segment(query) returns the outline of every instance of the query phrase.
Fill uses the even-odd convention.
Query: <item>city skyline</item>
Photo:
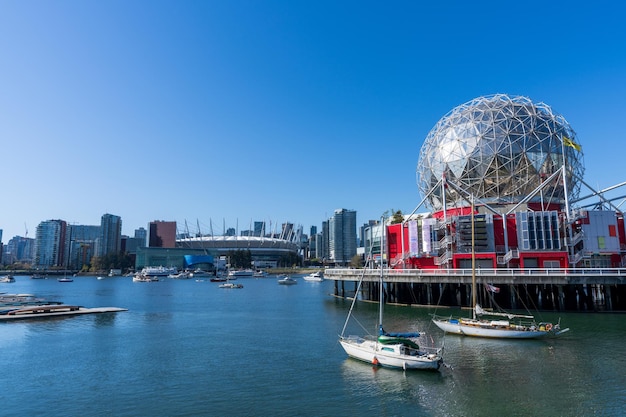
[[[356,211],[337,208],[331,218],[323,223],[319,235],[316,226],[310,226],[311,235],[304,234],[302,226],[291,223],[282,223],[280,232],[276,230],[265,232],[265,221],[254,221],[254,229],[237,231],[233,228],[225,229],[222,235],[178,232],[176,221],[151,221],[147,228],[134,229],[134,237],[121,234],[122,219],[118,216],[108,213],[102,215],[100,225],[71,225],[60,219],[44,221],[38,224],[35,239],[14,235],[2,249],[2,264],[28,263],[38,267],[62,267],[81,270],[90,266],[92,258],[105,258],[112,255],[118,262],[126,262],[141,253],[140,261],[149,261],[146,248],[201,250],[226,251],[238,246],[236,236],[242,239],[248,249],[253,251],[253,260],[273,264],[279,261],[284,248],[297,251],[302,261],[314,258],[321,258],[345,265],[352,261],[360,245],[357,236]],[[262,255],[254,253],[257,245],[263,246],[264,242],[281,253],[270,254],[266,247]],[[172,262],[180,263],[183,258],[172,253]],[[153,253],[162,262],[162,253]],[[115,258],[118,255],[130,255],[126,257]],[[273,247],[280,241],[285,242]],[[269,260],[273,256],[278,259]]]
[[[309,235],[308,231],[312,228],[319,228],[323,222],[327,221],[334,216],[330,215],[329,217],[321,221],[319,225],[303,225],[297,222],[281,221],[274,222],[270,220],[253,220],[240,226],[237,219],[234,226],[223,222],[212,223],[212,219],[207,223],[198,221],[192,222],[163,219],[154,219],[146,221],[144,225],[140,225],[129,230],[130,227],[123,228],[121,235],[131,237],[142,227],[145,231],[152,223],[159,222],[172,222],[176,223],[176,236],[201,234],[207,236],[211,235],[218,236],[237,235],[246,234],[252,232],[256,233],[259,224],[263,224],[263,235],[280,235],[283,227],[287,224],[293,226],[302,227],[305,234]],[[30,228],[10,237],[4,229],[0,228],[0,242],[5,244],[14,237],[29,238],[35,239],[35,235]],[[57,219],[48,219],[42,220],[36,224],[33,230],[36,230],[39,225],[51,221],[62,221],[66,222],[68,226],[89,226],[100,227],[100,224],[87,224],[73,223],[62,218]],[[333,214],[336,210],[347,210],[357,212],[359,211],[342,208],[332,210]],[[117,216],[111,213],[103,213],[102,216]],[[124,219],[120,217],[124,225]]]
[[[211,218],[232,225],[263,219],[319,227],[338,207],[358,211],[358,226],[392,209],[410,213],[423,198],[416,183],[416,167],[424,140],[439,120],[454,107],[480,96],[499,93],[524,96],[547,104],[570,123],[584,152],[585,182],[600,190],[621,181],[611,172],[621,165],[621,117],[626,111],[626,57],[622,52],[626,29],[620,20],[625,6],[620,3],[572,7],[570,3],[530,1],[521,5],[497,2],[429,4],[416,3],[247,1],[168,4],[139,0],[128,3],[7,1],[0,4],[0,45],[5,59],[0,74],[5,82],[0,99],[0,135],[2,139],[3,203],[0,220],[4,243],[14,236],[33,235],[39,221],[61,218],[71,224],[96,224],[100,213],[114,213],[122,218],[124,235],[154,219],[207,224]]]

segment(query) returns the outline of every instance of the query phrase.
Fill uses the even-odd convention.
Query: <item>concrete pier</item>
[[[626,311],[626,268],[586,269],[482,269],[475,270],[478,297],[483,306],[490,307],[494,300],[503,308],[516,309],[527,307],[540,310],[567,311]],[[429,305],[469,307],[471,302],[472,269],[405,269],[401,270],[385,269],[383,275],[389,302],[411,305]],[[368,300],[374,300],[366,294],[372,294],[371,286],[377,284],[380,278],[380,269],[326,269],[324,273],[325,280],[335,280],[335,295],[342,297],[353,297],[355,292],[346,289],[345,283],[351,281],[355,282],[354,289],[358,280],[363,280],[361,297]],[[487,284],[498,288],[498,293],[489,292]]]

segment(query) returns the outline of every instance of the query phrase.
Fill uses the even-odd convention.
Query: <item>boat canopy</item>
[[[401,333],[395,333],[393,332],[389,333],[385,331],[382,325],[380,325],[379,328],[379,336],[399,337],[400,338],[417,338],[421,335],[417,332]]]

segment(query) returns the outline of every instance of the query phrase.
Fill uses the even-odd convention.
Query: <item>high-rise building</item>
[[[356,211],[344,209],[337,209],[329,220],[329,252],[331,261],[339,265],[346,265],[350,263],[353,257],[357,254],[356,217]]]
[[[286,240],[291,240],[292,235],[294,226],[292,223],[283,223],[282,226],[280,238]]]
[[[134,231],[134,238],[139,240],[143,243],[139,245],[141,246],[145,246],[147,241],[147,231],[145,228],[141,227]]]
[[[65,266],[65,261],[66,247],[70,242],[66,242],[67,224],[64,220],[48,220],[39,223],[36,230],[35,249],[35,265],[39,267]]]
[[[17,262],[32,263],[34,257],[35,239],[17,236],[15,236],[4,246],[2,262],[5,264],[11,264]]]
[[[319,237],[316,242],[317,248],[318,257],[325,263],[330,261],[329,240],[329,221],[322,221],[322,230]]]
[[[379,223],[375,220],[369,220],[369,221],[361,226],[359,236],[359,242],[358,247],[365,247],[366,232],[364,231],[369,228]]]
[[[174,248],[176,245],[176,231],[177,225],[175,221],[154,221],[149,223],[148,247]]]
[[[70,243],[68,268],[80,270],[83,266],[91,263],[91,259],[95,256],[98,244],[101,234],[101,226],[95,225],[69,225],[69,235]]]
[[[121,242],[122,222],[121,217],[110,214],[104,214],[101,218],[101,225],[100,236],[98,244],[98,256],[104,256],[110,254],[118,254],[121,250]]]
[[[265,222],[261,221],[255,221],[254,224],[254,236],[260,237],[265,235]]]

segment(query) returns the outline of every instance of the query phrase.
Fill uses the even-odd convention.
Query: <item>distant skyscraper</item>
[[[330,262],[329,239],[329,221],[322,221],[322,230],[316,242],[318,256],[322,261],[326,262]]]
[[[121,250],[121,240],[122,222],[121,217],[110,214],[104,214],[101,218],[101,225],[100,236],[98,244],[98,256],[104,256],[110,254],[118,254]]]
[[[147,241],[147,231],[145,228],[141,227],[137,229],[136,229],[134,233],[134,238],[139,240],[142,241],[142,246],[145,246]]]
[[[9,240],[8,244],[4,246],[4,252],[3,263],[10,264],[17,262],[32,263],[34,257],[35,239],[17,236]]]
[[[366,229],[379,223],[375,220],[369,220],[368,223],[363,224],[360,229],[359,238],[359,247],[364,247],[365,245],[365,238],[366,232],[365,234]]]
[[[343,209],[339,209],[334,212],[334,216],[329,219],[329,250],[331,260],[340,265],[347,265],[356,254],[357,241],[356,232],[356,211]]]
[[[128,254],[136,254],[138,248],[146,248],[146,242],[145,238],[130,237],[124,236],[122,238],[122,251]]]
[[[65,266],[65,252],[66,244],[70,244],[66,241],[67,225],[65,221],[61,220],[50,220],[39,223],[36,230],[35,249],[35,264],[39,267]]]
[[[177,225],[175,221],[152,221],[149,225],[148,247],[174,248],[176,244],[176,231]]]
[[[317,242],[318,236],[319,235],[315,234],[309,237],[309,254],[308,258],[311,259],[315,258],[320,259],[318,255],[317,246]]]
[[[68,267],[71,269],[82,269],[84,265],[90,264],[92,258],[96,253],[96,249],[101,236],[101,226],[93,225],[69,225],[69,238],[71,239],[70,246]]]
[[[286,240],[292,240],[292,235],[294,231],[294,224],[290,223],[283,223],[280,238]]]
[[[260,237],[265,235],[265,222],[259,221],[255,221],[254,224],[254,236]]]

